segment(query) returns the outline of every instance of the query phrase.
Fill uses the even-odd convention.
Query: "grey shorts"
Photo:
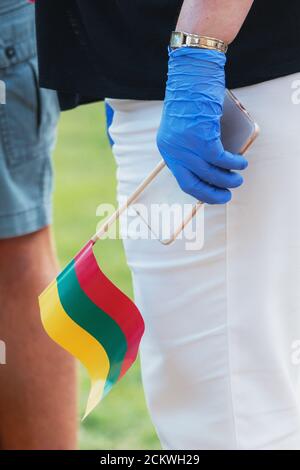
[[[5,0],[0,7],[0,161],[0,238],[7,238],[31,233],[51,223],[51,205],[52,177],[51,154],[55,141],[56,126],[59,114],[59,108],[56,94],[52,91],[40,89],[38,83],[34,20],[34,7],[23,0]]]

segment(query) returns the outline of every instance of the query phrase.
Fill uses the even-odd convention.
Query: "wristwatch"
[[[173,31],[171,37],[170,45],[171,49],[176,49],[182,47],[189,47],[202,48],[219,51],[219,52],[226,53],[228,49],[228,44],[223,41],[218,39],[205,36],[178,31]]]

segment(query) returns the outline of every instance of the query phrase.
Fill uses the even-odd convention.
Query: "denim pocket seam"
[[[4,154],[8,168],[16,168],[28,161],[38,158],[42,147],[42,142],[39,133],[39,125],[41,109],[40,110],[41,100],[40,91],[38,87],[38,81],[37,74],[32,63],[29,59],[26,64],[30,72],[30,76],[29,80],[32,80],[32,85],[34,88],[34,95],[36,102],[33,106],[33,112],[36,113],[34,127],[31,131],[35,133],[32,141],[22,147],[22,143],[13,143],[14,135],[14,130],[8,120],[13,120],[13,116],[9,118],[8,113],[8,106],[18,106],[18,104],[13,103],[9,104],[9,96],[7,96],[7,102],[5,105],[1,105],[0,112],[0,133],[2,137]]]

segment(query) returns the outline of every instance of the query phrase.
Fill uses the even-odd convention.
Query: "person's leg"
[[[0,280],[0,291],[1,307],[0,311],[1,339],[6,345],[6,364],[0,367],[0,449],[73,449],[76,445],[75,363],[73,359],[53,342],[46,334],[41,323],[37,298],[40,293],[57,274],[57,264],[49,228],[45,228],[35,233],[0,241],[0,257],[1,261]]]
[[[38,84],[34,29],[34,6],[20,1],[20,7],[1,9],[0,43],[10,50],[10,55],[1,54],[0,78],[6,85],[6,105],[0,105],[0,339],[6,346],[6,364],[0,364],[0,449],[70,449],[76,447],[76,389],[74,360],[50,340],[42,328],[37,299],[38,295],[57,274],[57,265],[50,234],[52,177],[51,154],[55,139],[55,131],[59,113],[56,95],[48,90],[39,89]]]
[[[184,240],[177,240],[172,246],[162,246],[155,240],[125,240],[124,245],[133,277],[135,298],[145,320],[146,329],[141,348],[142,377],[150,413],[164,449],[300,449],[300,416],[299,369],[291,363],[292,346],[300,337],[300,300],[298,286],[300,282],[300,219],[298,207],[300,192],[298,177],[300,170],[300,142],[298,128],[300,108],[291,103],[291,76],[236,91],[238,96],[255,116],[262,129],[260,137],[248,153],[249,163],[243,187],[235,191],[233,199],[227,206],[204,206],[205,244],[201,251],[186,251]],[[129,195],[161,158],[154,143],[163,104],[157,102],[108,100],[114,111],[110,133],[118,166],[119,196]]]
[[[185,240],[177,240],[169,246],[163,246],[156,240],[124,240],[127,259],[133,278],[135,300],[145,320],[145,332],[141,345],[141,360],[143,384],[150,414],[164,449],[232,448],[235,444],[227,369],[226,303],[224,271],[225,247],[225,206],[210,206],[205,209],[205,251],[186,251]],[[156,146],[156,134],[163,104],[159,102],[126,101],[108,100],[115,111],[109,132],[114,143],[113,152],[117,160],[118,196],[128,196],[153,168],[161,158]]]

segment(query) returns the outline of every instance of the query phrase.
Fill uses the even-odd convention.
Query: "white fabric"
[[[146,330],[141,349],[142,376],[148,407],[163,447],[169,449],[300,449],[300,364],[295,359],[300,342],[300,104],[293,103],[292,96],[300,73],[233,91],[260,124],[262,134],[248,153],[249,167],[244,173],[245,181],[242,187],[235,190],[232,202],[225,206],[205,206],[205,245],[200,251],[186,251],[183,239],[165,247],[155,240],[124,240],[127,257],[133,276],[135,299],[145,319]],[[154,143],[163,103],[125,100],[107,100],[115,112],[110,132],[114,142],[113,151],[116,159],[119,195],[130,194],[161,158]]]

